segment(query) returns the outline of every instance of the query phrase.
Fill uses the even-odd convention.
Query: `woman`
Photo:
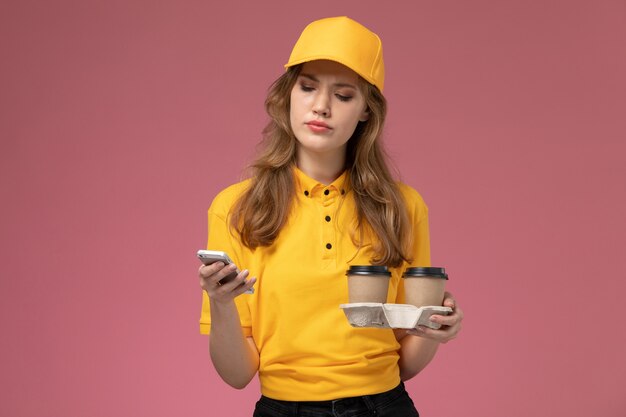
[[[417,191],[393,181],[383,157],[380,140],[386,112],[382,47],[379,37],[348,17],[317,20],[305,28],[291,54],[285,74],[272,85],[265,105],[271,120],[264,132],[263,149],[253,166],[252,178],[221,191],[210,207],[208,249],[226,251],[237,265],[246,268],[233,280],[221,286],[219,281],[236,268],[219,263],[200,267],[200,282],[204,291],[200,332],[210,335],[210,356],[219,375],[231,386],[243,389],[258,371],[263,394],[256,407],[255,416],[337,415],[348,409],[383,416],[413,416],[418,415],[402,383],[422,370],[433,359],[439,343],[451,340],[458,333],[463,313],[457,307],[450,316],[433,316],[432,320],[443,325],[441,329],[390,330],[350,327],[338,304],[347,302],[346,271],[350,265],[387,265],[392,273],[387,302],[404,302],[401,274],[409,266],[430,266],[427,208]],[[443,304],[454,308],[454,300],[447,293]],[[254,286],[255,294],[242,294]]]

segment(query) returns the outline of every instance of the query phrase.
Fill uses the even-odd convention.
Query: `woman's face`
[[[323,154],[340,152],[345,154],[346,144],[353,133],[359,121],[365,121],[368,117],[365,99],[358,86],[359,78],[354,71],[336,62],[327,60],[316,60],[304,64],[291,92],[290,111],[290,120],[292,129],[297,139],[299,152],[303,150],[310,153]]]

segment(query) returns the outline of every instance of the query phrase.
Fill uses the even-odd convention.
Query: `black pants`
[[[257,402],[253,417],[363,417],[367,416],[386,417],[420,417],[412,401],[402,383],[395,388],[380,394],[340,399],[331,401],[296,402],[276,400],[264,396]]]

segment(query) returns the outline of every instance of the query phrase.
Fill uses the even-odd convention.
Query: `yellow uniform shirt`
[[[229,187],[217,195],[208,211],[209,231],[207,248],[226,252],[241,270],[248,269],[251,277],[258,277],[254,295],[244,294],[235,298],[244,334],[253,338],[260,353],[259,375],[262,394],[273,399],[293,401],[318,401],[379,393],[392,389],[400,383],[398,363],[398,344],[391,329],[352,328],[338,305],[348,302],[346,270],[352,265],[369,265],[372,257],[371,243],[358,248],[353,244],[350,233],[356,214],[354,201],[344,174],[327,187],[308,177],[296,168],[296,197],[287,223],[271,246],[250,250],[240,243],[235,232],[229,229],[228,211],[250,183],[245,181]],[[430,255],[427,208],[420,195],[410,187],[400,184],[400,189],[406,201],[414,239],[412,265],[430,266]],[[388,302],[403,303],[402,273],[407,264],[400,268],[393,268],[389,287]],[[204,291],[200,327],[201,334],[209,334],[211,321],[208,296]]]

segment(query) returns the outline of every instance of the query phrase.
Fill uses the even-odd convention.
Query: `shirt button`
[[[327,189],[325,190],[324,191],[324,195],[329,195],[330,191]]]
[[[309,194],[309,192],[305,190],[304,193],[305,196],[308,196]]]
[[[330,216],[326,216],[325,219],[328,223],[329,222],[331,221],[331,217]]]
[[[329,243],[327,243],[326,246],[327,249],[331,249],[332,247],[333,246]]]

